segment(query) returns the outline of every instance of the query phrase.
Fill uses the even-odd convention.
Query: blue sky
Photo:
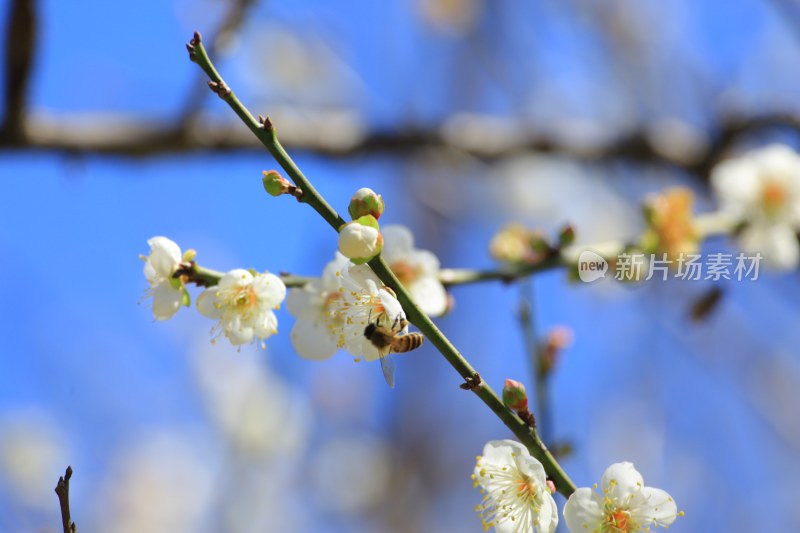
[[[122,522],[126,509],[109,519],[92,510],[129,447],[167,431],[197,455],[196,467],[215,464],[214,484],[249,487],[230,473],[234,463],[192,366],[212,324],[188,308],[166,323],[152,322],[139,255],[147,253],[146,239],[161,234],[197,251],[200,264],[222,270],[240,267],[315,275],[332,256],[336,244],[330,228],[306,206],[262,194],[260,172],[275,166],[266,153],[162,155],[143,159],[5,151],[0,153],[0,243],[5,296],[0,386],[0,435],[20,419],[39,421],[55,438],[59,458],[75,467],[73,513],[94,531]],[[578,485],[592,485],[612,461],[634,460],[650,484],[667,489],[687,513],[675,531],[785,530],[800,523],[793,505],[800,430],[789,413],[798,400],[798,274],[767,274],[756,282],[727,283],[720,310],[699,326],[686,319],[686,309],[710,284],[659,282],[638,288],[572,285],[561,271],[535,277],[536,318],[540,332],[558,323],[572,327],[576,338],[553,377],[551,392],[556,440],[569,440],[576,450],[563,464]],[[434,122],[452,111],[492,112],[525,118],[586,117],[616,127],[638,109],[644,119],[664,113],[701,126],[724,95],[740,92],[749,110],[798,104],[796,81],[784,75],[800,62],[797,44],[775,14],[750,2],[740,4],[676,2],[668,8],[648,1],[630,14],[645,24],[663,16],[663,28],[653,36],[654,60],[640,76],[649,94],[599,65],[609,52],[594,33],[591,17],[550,1],[526,8],[504,4],[480,18],[469,48],[455,34],[432,31],[407,4],[294,2],[260,5],[220,68],[246,102],[291,99],[292,85],[252,68],[269,52],[252,50],[265,27],[317,42],[336,59],[337,94],[324,94],[325,78],[306,97],[356,107],[367,124],[390,127]],[[412,530],[480,531],[471,507],[481,499],[468,480],[474,458],[488,439],[509,437],[508,432],[475,397],[458,389],[459,377],[430,346],[398,359],[397,390],[385,389],[378,365],[355,364],[343,353],[321,364],[296,357],[287,336],[293,320],[285,310],[278,312],[280,334],[254,357],[314,413],[297,466],[267,488],[289,499],[285,507],[305,517],[294,525],[305,531],[368,531],[393,525],[398,512]],[[220,2],[124,2],[41,2],[41,41],[30,92],[32,109],[54,113],[126,114],[165,119],[174,117],[198,76],[183,47],[195,28],[213,27]],[[352,192],[365,185],[382,193],[388,205],[384,221],[410,225],[421,247],[436,251],[445,267],[491,267],[486,244],[501,224],[516,218],[552,226],[565,221],[505,209],[488,190],[501,163],[450,165],[422,157],[370,156],[337,161],[299,152],[294,158],[332,205],[343,211]],[[454,289],[456,309],[437,323],[497,390],[507,376],[531,382],[516,317],[518,286],[488,283]],[[356,435],[362,442],[381,442],[393,460],[394,498],[337,508],[314,459],[335,439]],[[26,532],[57,523],[57,503],[51,492],[59,471],[33,493],[47,500],[39,507],[17,494],[13,469],[0,460],[0,526]],[[636,211],[639,192],[686,181],[684,175],[611,165],[586,171]],[[425,203],[426,188],[436,186],[464,209],[454,213]],[[680,84],[674,73],[709,81],[710,103]],[[203,106],[215,116],[228,118],[230,111],[210,94]],[[599,206],[580,214],[601,224],[612,215]],[[734,251],[725,240],[714,240],[705,251]],[[210,510],[236,508],[215,495]],[[553,175],[547,190],[557,192],[561,177]],[[333,492],[352,488],[345,477]],[[241,504],[243,517],[259,506]],[[677,89],[658,93],[657,83]],[[553,196],[553,205],[573,201]]]

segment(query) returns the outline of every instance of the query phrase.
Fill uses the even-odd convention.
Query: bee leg
[[[472,377],[465,378],[465,383],[460,384],[459,387],[464,390],[475,390],[480,387],[482,383],[482,379],[479,373],[476,372]]]

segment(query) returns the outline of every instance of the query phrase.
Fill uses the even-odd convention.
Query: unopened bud
[[[289,181],[284,178],[275,170],[271,170],[269,171],[263,171],[263,176],[262,180],[265,191],[272,196],[276,197],[285,194],[290,193],[294,187]]]
[[[546,485],[547,489],[550,493],[551,494],[555,494],[556,490],[556,488],[552,480],[548,479],[546,481]]]
[[[558,242],[559,248],[562,248],[570,246],[574,243],[575,239],[575,230],[572,225],[568,224],[561,229],[558,234]]]
[[[520,412],[528,410],[528,397],[524,385],[521,383],[511,379],[506,379],[503,390],[502,397],[504,405],[510,409]]]
[[[182,262],[184,262],[188,263],[194,261],[196,257],[197,253],[197,251],[193,249],[187,249],[183,254],[182,258]]]
[[[367,262],[376,256],[380,253],[383,245],[383,238],[379,231],[379,225],[376,219],[369,214],[342,226],[339,233],[338,246],[339,250],[344,256],[349,258],[354,264],[362,264]]]
[[[373,216],[377,221],[384,212],[384,202],[381,195],[376,193],[371,188],[361,188],[352,196],[348,209],[349,213],[354,220],[367,215]]]

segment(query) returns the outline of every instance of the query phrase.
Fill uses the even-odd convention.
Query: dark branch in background
[[[5,100],[3,104],[3,123],[0,132],[0,143],[8,146],[23,145],[25,141],[25,117],[27,92],[36,40],[36,8],[34,0],[11,0],[8,16],[6,32],[5,75]]]
[[[555,136],[532,132],[522,123],[495,117],[455,116],[437,128],[407,128],[397,131],[364,131],[358,119],[344,111],[282,110],[276,107],[271,113],[273,119],[281,124],[281,135],[287,148],[335,157],[344,157],[381,153],[406,153],[424,149],[443,149],[457,151],[484,159],[491,159],[529,152],[556,154],[587,162],[629,161],[667,165],[706,178],[709,170],[736,142],[747,136],[775,129],[786,129],[800,134],[800,117],[787,113],[772,113],[749,117],[722,117],[707,132],[705,142],[683,139],[676,141],[663,137],[653,128],[644,128],[595,145],[581,146],[569,141],[569,134]],[[24,125],[28,134],[24,142],[13,142],[6,138],[0,139],[0,148],[7,147],[54,151],[75,154],[106,154],[126,156],[147,156],[198,151],[205,152],[260,151],[260,144],[242,124],[228,122],[196,123],[186,134],[167,123],[148,122],[129,117],[110,118],[106,116],[61,117],[40,115],[28,119]],[[687,143],[692,150],[684,149]]]
[[[70,465],[66,469],[65,475],[59,478],[55,491],[58,496],[61,512],[62,519],[63,533],[76,533],[77,529],[75,524],[71,518],[69,500],[69,482],[73,472]]]

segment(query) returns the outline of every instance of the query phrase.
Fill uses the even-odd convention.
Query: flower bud
[[[546,487],[548,491],[552,494],[555,494],[556,490],[556,488],[553,481],[547,478],[546,483]]]
[[[193,249],[188,249],[183,253],[182,260],[184,262],[190,262],[194,261],[197,255],[197,251]]]
[[[502,397],[504,405],[509,408],[515,411],[528,411],[528,399],[524,385],[521,383],[511,379],[506,379],[503,390]]]
[[[575,229],[571,224],[567,224],[559,231],[558,236],[558,244],[559,248],[562,248],[570,246],[574,243],[575,239]]]
[[[344,225],[340,230],[338,242],[339,251],[346,257],[356,264],[362,264],[367,262],[379,254],[383,246],[383,238],[379,231],[379,226],[377,221],[372,215],[366,215],[361,217],[354,221]]]
[[[373,216],[377,221],[384,211],[384,202],[381,195],[376,193],[371,188],[361,188],[352,196],[348,209],[349,213],[354,220],[367,215]]]
[[[289,181],[284,178],[275,170],[268,171],[263,171],[263,176],[262,180],[265,191],[272,196],[276,197],[290,192],[293,186]]]

